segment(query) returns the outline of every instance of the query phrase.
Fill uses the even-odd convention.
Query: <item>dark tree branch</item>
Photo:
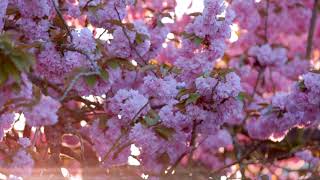
[[[317,16],[318,10],[318,0],[314,0],[314,3],[312,13],[312,17],[311,17],[309,29],[307,43],[306,52],[306,56],[307,60],[310,60],[312,51],[313,42],[313,38],[316,25]]]
[[[55,0],[51,0],[55,10],[59,18],[63,23],[64,26],[72,42],[73,38],[71,32],[66,22],[63,17],[62,13],[61,12],[57,6],[55,2]]]

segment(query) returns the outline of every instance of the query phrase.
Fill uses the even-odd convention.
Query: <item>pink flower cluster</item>
[[[32,106],[32,110],[28,111],[28,109],[25,113],[25,117],[28,119],[27,124],[31,126],[35,126],[37,127],[45,125],[52,125],[58,122],[58,117],[57,113],[60,106],[61,106],[60,103],[48,96],[42,96],[38,104],[36,104],[33,108]]]

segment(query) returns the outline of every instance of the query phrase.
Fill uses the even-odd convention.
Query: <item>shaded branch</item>
[[[311,17],[309,29],[307,43],[306,52],[306,56],[307,60],[310,60],[312,51],[313,42],[313,38],[316,25],[317,16],[318,10],[318,0],[314,0],[314,3],[312,13],[312,17]]]
[[[55,10],[59,18],[63,23],[64,26],[67,31],[68,34],[71,40],[72,42],[73,40],[73,38],[70,30],[66,22],[63,17],[62,13],[61,12],[57,6],[55,2],[55,0],[51,0]]]

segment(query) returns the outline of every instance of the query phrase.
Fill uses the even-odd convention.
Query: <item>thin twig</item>
[[[309,60],[310,60],[312,51],[313,42],[313,38],[316,25],[317,18],[318,4],[318,0],[314,0],[314,4],[312,12],[312,17],[311,17],[309,29],[307,42],[306,53],[306,59]]]
[[[121,26],[121,28],[129,43],[130,48],[135,51],[136,55],[140,58],[140,60],[146,64],[147,64],[147,63],[137,50],[131,42],[131,40],[127,32],[126,33],[126,29],[123,27],[125,26]],[[118,11],[116,7],[114,7],[115,10],[117,14],[119,22],[120,21],[121,21],[120,13]]]
[[[260,142],[256,145],[250,150],[237,160],[220,168],[217,170],[213,171],[213,173],[210,173],[213,175],[218,173],[223,170],[232,166],[238,164],[244,160],[259,147],[262,142]]]
[[[255,100],[254,99],[254,97],[257,92],[258,86],[262,76],[264,72],[265,68],[263,68],[259,70],[258,73],[257,79],[255,83],[255,85],[253,91],[251,95],[252,99],[251,101]]]
[[[42,89],[42,90],[48,87],[52,89],[56,92],[61,96],[62,96],[63,92],[63,90],[58,87],[58,85],[52,83],[46,80],[34,75],[30,73],[28,75],[28,79],[35,85]],[[83,98],[80,96],[69,96],[64,99],[65,100],[73,100],[81,102],[87,105],[88,106],[93,105],[101,109],[102,108],[101,104],[97,103],[98,102],[93,102]]]
[[[77,52],[83,55],[89,60],[94,71],[98,71],[100,69],[96,61],[90,57],[87,53],[88,52],[83,52],[83,51],[72,46],[64,46],[62,47],[69,51],[72,51]]]
[[[51,0],[55,10],[58,16],[63,23],[64,26],[67,31],[68,34],[71,40],[72,42],[73,40],[73,38],[70,30],[66,22],[63,17],[62,13],[61,12],[57,6],[55,2],[55,0]]]
[[[116,140],[114,144],[113,145],[105,155],[103,159],[101,160],[102,164],[106,159],[107,161],[107,159],[111,153],[115,148],[119,146],[120,141],[122,138],[123,136],[124,138],[125,133],[122,133]]]
[[[36,144],[37,138],[38,140],[38,135],[40,131],[39,127],[38,129],[37,127],[34,133],[34,135],[31,146],[33,148]]]
[[[67,96],[71,90],[77,82],[82,76],[86,76],[99,75],[99,72],[86,72],[84,73],[80,73],[75,76],[64,92],[61,98],[59,98],[59,101],[62,102]]]
[[[170,175],[176,168],[184,157],[191,152],[195,150],[201,145],[202,145],[203,141],[204,143],[205,141],[206,140],[208,136],[206,136],[206,137],[202,139],[203,140],[199,142],[197,146],[192,146],[192,147],[189,151],[189,149],[187,150],[179,156],[179,157],[167,171],[167,174],[165,175]]]
[[[99,35],[98,39],[100,39],[103,35],[103,34],[107,32],[107,29],[103,29],[105,30]]]
[[[233,140],[233,144],[235,148],[235,152],[234,150],[235,156],[236,158],[240,167],[241,179],[245,180],[246,179],[245,172],[245,168],[242,162],[241,160],[240,162],[240,159],[242,155],[242,153],[239,145],[236,139],[236,135],[234,135]]]
[[[145,105],[140,108],[140,109],[135,115],[132,119],[131,121],[135,123],[136,123],[136,118],[138,117],[145,107],[147,107],[149,103],[149,100]]]
[[[190,168],[192,160],[193,154],[195,149],[196,141],[197,134],[196,130],[198,125],[202,123],[200,122],[201,123],[196,123],[195,119],[193,122],[191,136],[190,145],[192,148],[189,154],[188,162],[189,168]]]
[[[268,43],[268,22],[269,12],[270,0],[267,0],[266,3],[266,10],[265,25],[265,42]]]
[[[89,3],[93,1],[94,0],[88,0],[84,7],[82,8],[83,10],[87,8],[89,5]]]
[[[120,144],[120,141],[129,131],[127,128],[126,131],[122,133],[121,134],[116,140],[112,147],[109,150],[103,158],[101,162],[104,162],[109,156],[113,150],[117,148]],[[131,122],[137,123],[136,122],[136,120],[137,118],[143,110],[149,103],[148,101],[145,105],[140,108],[140,109],[131,120]]]
[[[128,41],[130,48],[135,52],[138,57],[144,64],[145,65],[149,64],[148,63],[137,50],[133,44],[132,44],[129,36],[124,27],[125,26],[121,26],[121,28]],[[116,7],[114,7],[115,10],[117,14],[119,22],[120,21],[121,21],[120,13],[118,11]],[[151,71],[156,77],[157,75],[152,69]],[[144,66],[142,65],[138,62],[137,62],[140,66]]]

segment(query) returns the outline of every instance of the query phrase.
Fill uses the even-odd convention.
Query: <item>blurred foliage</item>
[[[0,85],[3,85],[8,80],[12,78],[15,82],[19,84],[21,80],[21,73],[26,72],[30,72],[30,71],[35,63],[35,59],[34,58],[30,53],[26,52],[24,47],[15,45],[8,35],[3,35],[1,36],[0,37]]]

